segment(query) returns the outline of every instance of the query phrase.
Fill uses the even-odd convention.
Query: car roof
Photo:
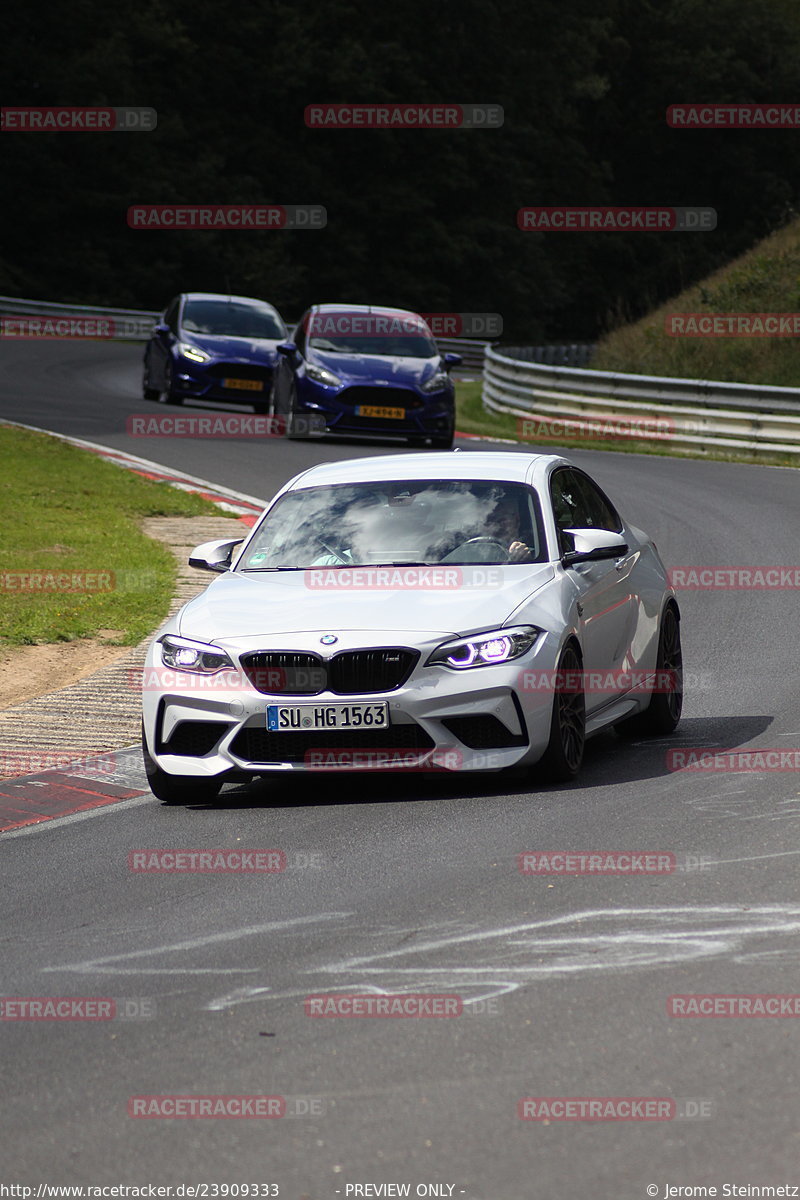
[[[409,316],[424,320],[420,315],[412,310],[403,309],[380,305],[366,305],[339,303],[325,303],[311,306],[310,311],[317,313],[361,313],[392,316]]]
[[[249,304],[255,304],[277,312],[274,306],[268,302],[258,298],[227,294],[200,292],[188,292],[182,294],[183,300],[219,300],[227,302],[231,302]]]
[[[568,462],[560,456],[554,455],[499,451],[471,451],[461,452],[446,451],[387,455],[322,463],[310,468],[288,485],[289,490],[302,487],[373,481],[432,479],[467,479],[525,483],[531,481],[535,472],[546,469],[547,465]]]

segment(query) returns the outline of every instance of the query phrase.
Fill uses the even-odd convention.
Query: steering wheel
[[[501,542],[495,538],[488,536],[478,536],[469,539],[462,545],[481,544],[490,545],[498,547],[504,554],[508,554],[508,548]]]

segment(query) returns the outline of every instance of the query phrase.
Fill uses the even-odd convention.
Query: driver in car
[[[520,521],[518,505],[513,497],[505,496],[498,501],[486,518],[483,535],[463,541],[442,558],[441,562],[482,562],[486,561],[481,552],[479,543],[485,544],[495,542],[505,549],[510,563],[532,562],[534,557],[532,549],[520,539]]]
[[[516,501],[508,497],[499,501],[487,519],[487,530],[489,535],[496,537],[498,541],[507,547],[510,562],[529,562],[532,558],[532,552],[529,546],[519,540],[520,528],[519,509]]]

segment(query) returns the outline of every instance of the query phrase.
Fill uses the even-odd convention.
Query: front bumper
[[[173,374],[173,390],[176,395],[225,402],[265,405],[269,400],[274,372],[273,365],[216,360],[207,364],[195,364],[183,358],[174,361]],[[241,380],[247,387],[225,387],[225,380]]]
[[[385,436],[446,436],[454,425],[454,391],[448,388],[429,396],[414,389],[387,388],[384,392],[374,388],[376,395],[353,400],[353,394],[368,391],[362,387],[347,386],[336,389],[305,380],[298,383],[298,411],[304,414],[322,416],[329,433],[367,433]],[[403,408],[403,418],[391,417],[359,416],[356,410],[363,404],[372,407]]]
[[[392,691],[342,695],[328,691],[312,696],[259,693],[239,669],[207,677],[180,676],[161,665],[158,644],[151,645],[144,670],[143,710],[145,734],[150,755],[167,774],[208,778],[234,769],[254,776],[274,771],[310,773],[361,770],[493,771],[538,761],[548,744],[553,696],[528,692],[519,686],[524,669],[554,670],[559,650],[554,636],[544,633],[526,654],[508,663],[461,671],[424,664],[429,654],[448,635],[438,636],[427,643],[405,643],[423,653],[406,683]],[[389,707],[389,728],[381,730],[292,731],[268,734],[266,712],[268,704],[368,703],[385,700]],[[296,647],[298,639],[271,638],[268,645],[276,649]],[[354,647],[365,647],[353,634],[347,641]],[[395,639],[379,645],[400,645]]]

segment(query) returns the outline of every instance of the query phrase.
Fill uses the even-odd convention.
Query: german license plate
[[[247,391],[264,391],[264,382],[259,380],[251,380],[231,378],[227,378],[223,380],[223,386],[227,389],[231,389]]]
[[[405,409],[397,407],[382,407],[376,406],[362,405],[356,407],[355,412],[358,417],[379,418],[401,420],[405,419],[406,413]]]
[[[274,732],[308,731],[312,730],[385,728],[389,725],[388,702],[377,703],[277,705],[269,705],[266,710],[268,730]]]

